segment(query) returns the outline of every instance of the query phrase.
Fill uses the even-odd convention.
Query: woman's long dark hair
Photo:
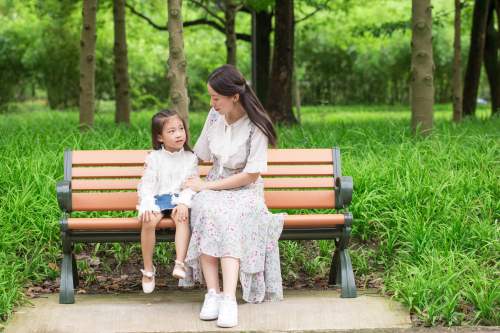
[[[186,141],[184,145],[184,150],[193,152],[192,151],[188,144],[189,140],[187,128],[186,123],[182,117],[175,111],[171,110],[165,109],[157,113],[152,117],[151,127],[152,137],[152,145],[154,150],[160,150],[162,147],[162,143],[158,140],[158,136],[161,135],[164,126],[168,119],[176,116],[182,121],[186,135]]]
[[[208,79],[208,85],[219,94],[227,97],[239,94],[240,101],[250,120],[267,136],[269,144],[275,148],[277,141],[277,135],[272,122],[268,114],[250,86],[247,84],[245,79],[241,73],[232,65],[226,64],[214,70],[210,75]]]

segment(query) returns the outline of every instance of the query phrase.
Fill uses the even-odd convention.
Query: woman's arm
[[[252,183],[256,181],[260,175],[260,173],[250,173],[242,172],[226,178],[214,181],[204,181],[199,178],[189,178],[183,185],[184,188],[190,188],[195,191],[198,192],[202,190],[222,190],[235,188],[245,186]]]

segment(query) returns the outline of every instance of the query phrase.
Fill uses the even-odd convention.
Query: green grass
[[[400,106],[308,107],[302,109],[303,127],[279,128],[280,147],[341,147],[343,174],[353,176],[355,184],[354,200],[350,208],[355,218],[354,231],[355,242],[351,252],[357,277],[376,273],[382,275],[384,291],[407,305],[424,325],[458,325],[464,322],[487,325],[500,325],[499,252],[500,173],[499,166],[499,137],[500,119],[488,119],[487,110],[480,110],[478,119],[467,120],[458,125],[451,123],[449,105],[436,107],[434,134],[428,139],[412,138],[409,129],[409,110]],[[94,130],[84,133],[77,131],[78,114],[74,112],[45,111],[44,106],[22,106],[23,112],[0,115],[0,253],[0,316],[5,320],[14,307],[23,301],[23,287],[29,281],[38,282],[58,277],[55,264],[60,262],[60,247],[58,219],[60,215],[55,196],[55,183],[63,177],[63,149],[149,149],[149,123],[152,112],[133,113],[131,127],[115,126],[108,106],[102,105],[96,117]],[[314,276],[328,274],[332,242],[281,242],[283,277],[293,279],[300,273]],[[137,245],[123,247],[108,244],[94,251],[114,256],[118,264],[125,262]],[[199,135],[206,113],[192,113],[190,126],[194,139]],[[171,248],[159,248],[157,255],[171,257]],[[90,271],[84,262],[78,263],[83,272]]]

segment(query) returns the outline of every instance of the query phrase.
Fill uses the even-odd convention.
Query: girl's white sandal
[[[153,272],[149,272],[144,270],[145,269],[140,269],[141,272],[143,276],[151,279],[151,281],[149,282],[144,282],[144,280],[142,280],[142,284],[143,292],[146,293],[152,293],[155,288],[155,277],[156,269],[153,265]]]
[[[176,260],[175,261],[175,265],[172,274],[175,278],[180,279],[185,279],[186,275],[185,269],[186,270],[184,262],[183,262]]]

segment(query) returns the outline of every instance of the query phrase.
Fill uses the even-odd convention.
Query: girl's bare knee
[[[156,223],[155,223],[151,221],[149,222],[143,222],[141,228],[141,229],[145,231],[150,232],[154,231],[156,227]]]

